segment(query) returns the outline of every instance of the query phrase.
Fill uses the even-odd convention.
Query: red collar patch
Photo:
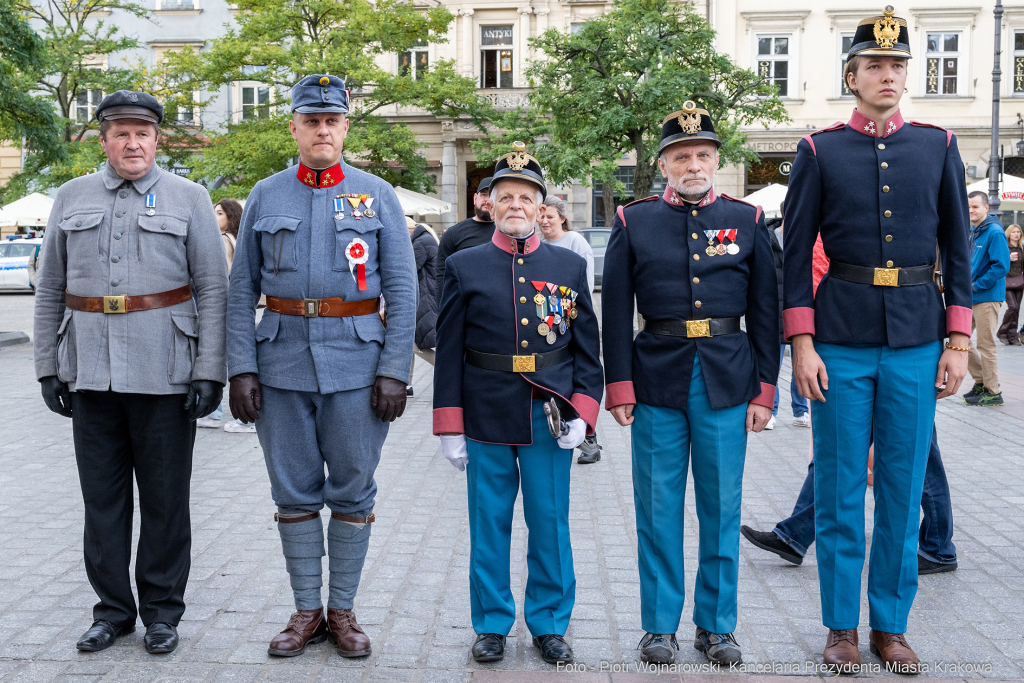
[[[879,130],[875,122],[865,116],[856,109],[854,109],[850,120],[847,125],[858,132],[873,137],[880,137],[885,138],[899,130],[904,124],[904,120],[899,110],[889,119],[885,123],[883,129]]]
[[[319,186],[317,183],[317,171],[310,169],[300,162],[298,168],[297,177],[299,181],[308,186],[316,189],[323,188],[334,187],[344,179],[344,174],[339,163],[319,173]]]
[[[675,190],[667,186],[662,198],[667,202],[675,206],[684,206],[688,203]],[[715,201],[717,197],[712,187],[705,196],[697,205],[699,207],[704,207],[709,205]]]
[[[492,236],[492,243],[496,246],[510,254],[517,254],[516,238],[506,235],[496,228]],[[523,253],[528,254],[536,251],[541,241],[536,228],[526,240]]]

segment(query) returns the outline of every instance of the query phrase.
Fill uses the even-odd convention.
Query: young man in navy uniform
[[[692,458],[700,541],[693,618],[697,628],[694,644],[712,663],[729,664],[743,660],[735,636],[742,476],[748,430],[758,432],[770,421],[779,366],[779,325],[776,270],[761,208],[715,194],[713,187],[720,143],[708,112],[689,101],[664,119],[658,164],[669,185],[662,197],[651,197],[619,208],[606,253],[603,286],[603,326],[608,408],[621,426],[632,425],[633,476],[641,586],[642,658],[651,663],[672,663],[678,648],[676,637],[685,596],[683,548],[687,465]],[[646,327],[633,339],[634,298]],[[739,326],[744,316],[746,333]]]
[[[547,191],[540,167],[519,141],[513,152],[499,159],[490,189],[496,227],[491,242],[448,256],[438,324],[434,394],[434,434],[440,435],[443,455],[460,470],[467,468],[471,541],[470,576],[472,624],[478,635],[471,652],[476,662],[499,661],[504,655],[505,639],[517,618],[510,586],[510,545],[514,503],[521,483],[528,534],[528,576],[524,607],[526,623],[546,663],[571,662],[574,653],[564,639],[576,595],[569,531],[569,489],[572,452],[595,427],[603,388],[599,355],[598,326],[590,298],[585,259],[570,251],[541,242],[535,218]],[[552,400],[567,425],[545,414]]]
[[[887,5],[882,16],[865,19],[857,29],[844,76],[858,103],[850,121],[807,136],[799,144],[784,210],[787,217],[784,268],[784,329],[794,349],[793,377],[803,395],[820,402],[812,410],[816,506],[815,524],[823,622],[829,630],[823,661],[845,672],[859,667],[858,633],[862,570],[865,556],[864,502],[868,451],[873,435],[875,446],[874,480],[875,514],[868,583],[870,649],[893,671],[917,674],[920,663],[904,636],[917,585],[917,550],[919,511],[934,420],[936,399],[955,394],[966,372],[968,339],[971,331],[971,282],[968,249],[968,216],[963,167],[953,134],[937,127],[903,120],[899,108],[910,56],[907,24]],[[812,253],[819,232],[831,265],[814,296],[811,275]],[[943,265],[944,292],[931,279],[938,243]]]

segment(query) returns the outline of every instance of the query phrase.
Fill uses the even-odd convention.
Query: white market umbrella
[[[1004,174],[999,185],[1000,201],[1000,210],[1007,211],[1024,211],[1024,178]],[[983,179],[966,186],[967,194],[977,191],[988,193],[989,187],[989,179]]]
[[[451,210],[451,204],[401,187],[396,187],[395,192],[402,206],[404,215],[412,215],[443,214]]]
[[[8,225],[15,225],[21,227],[31,227],[36,228],[45,227],[47,221],[54,202],[52,198],[39,193],[33,193],[3,207],[0,211],[0,223]]]
[[[781,217],[781,208],[788,190],[788,186],[776,183],[772,183],[766,187],[756,191],[743,198],[743,201],[762,207],[766,218]]]

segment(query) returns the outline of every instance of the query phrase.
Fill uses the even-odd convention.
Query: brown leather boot
[[[321,609],[314,610],[301,610],[292,614],[285,629],[271,640],[268,651],[269,655],[288,657],[300,655],[304,652],[306,645],[323,642],[328,636],[327,622]]]
[[[350,658],[367,656],[371,654],[371,644],[369,638],[358,624],[352,609],[327,609],[327,620],[330,640],[335,643],[340,656]]]
[[[841,673],[854,673],[859,670],[861,659],[858,647],[858,633],[856,629],[836,630],[830,629],[823,655],[824,664]]]
[[[920,674],[920,661],[907,642],[903,634],[895,634],[872,630],[869,637],[870,650],[883,661],[887,671],[903,674]]]

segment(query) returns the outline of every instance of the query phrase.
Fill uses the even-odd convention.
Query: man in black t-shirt
[[[443,233],[438,246],[435,271],[437,283],[435,294],[439,310],[441,294],[445,273],[445,261],[451,255],[462,250],[490,242],[495,231],[495,224],[491,216],[491,204],[489,196],[491,177],[485,177],[480,183],[474,198],[474,216],[450,227]]]

